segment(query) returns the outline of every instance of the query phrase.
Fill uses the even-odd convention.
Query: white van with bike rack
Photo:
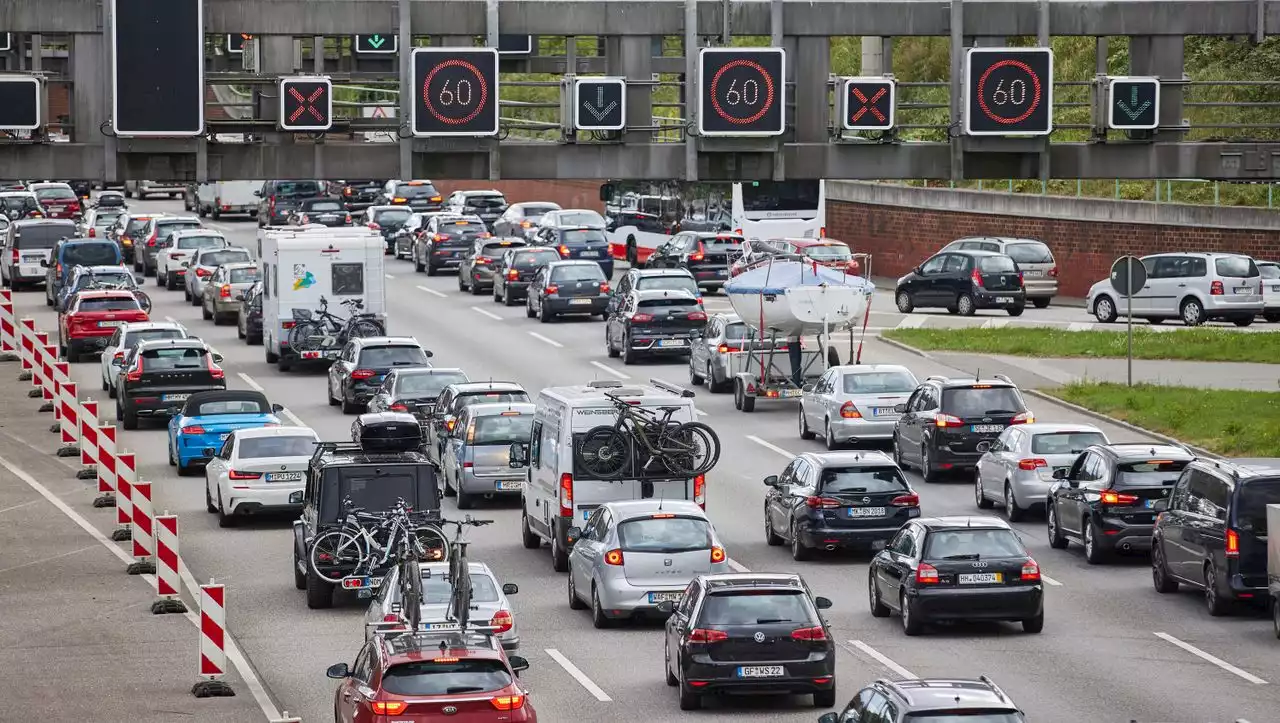
[[[352,309],[343,307],[343,302],[357,301],[362,305],[361,312],[371,314],[386,330],[385,242],[379,232],[363,227],[335,228],[309,226],[288,228],[274,227],[258,230],[259,261],[263,283],[262,305],[263,341],[267,363],[278,363],[281,371],[286,371],[299,360],[298,354],[288,346],[289,332],[296,325],[295,310],[303,310],[316,317],[327,303],[329,312],[340,317],[350,315]]]
[[[554,570],[564,573],[568,568],[566,533],[570,527],[582,527],[595,509],[608,502],[654,498],[688,500],[705,507],[705,475],[673,478],[664,467],[654,472],[638,472],[635,459],[625,476],[615,479],[598,479],[584,470],[574,454],[575,445],[587,432],[599,426],[614,424],[618,418],[617,407],[609,395],[627,400],[628,404],[657,411],[661,407],[676,407],[669,421],[683,423],[696,421],[697,415],[692,391],[651,378],[648,385],[605,380],[580,385],[544,388],[537,397],[530,443],[512,445],[510,466],[527,468],[522,500],[522,540],[526,549],[536,549],[545,541],[550,544]]]

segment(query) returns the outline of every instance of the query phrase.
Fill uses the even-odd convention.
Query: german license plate
[[[1253,292],[1251,287],[1233,287],[1233,293],[1238,294],[1249,294]]]
[[[1005,296],[996,297],[996,303],[1001,304],[1008,304],[1012,303],[1013,299],[1012,297]]]
[[[598,258],[600,254],[596,251],[584,251],[580,253],[580,257],[585,258]]]
[[[223,433],[219,435],[219,441],[224,441],[229,437],[229,433]]]
[[[587,298],[575,298],[570,301],[570,305],[590,305],[592,302],[592,300]]]
[[[298,472],[288,472],[266,473],[266,482],[281,482],[302,481],[302,472]]]
[[[457,623],[447,622],[439,622],[435,623],[426,623],[422,625],[423,628],[429,630],[455,630],[459,629],[459,625]]]
[[[785,675],[785,668],[782,666],[740,666],[737,670],[738,677],[743,678],[756,678],[781,677]]]
[[[720,269],[722,270],[718,270],[717,275],[723,277],[727,276],[728,274],[728,270],[726,269]]]
[[[1270,289],[1274,292],[1280,292],[1280,285],[1272,285]]]
[[[892,415],[896,413],[893,407],[873,407],[872,410],[873,416],[883,416]]]
[[[1151,499],[1144,499],[1143,502],[1143,507],[1150,509],[1154,506],[1155,500]]]
[[[99,321],[98,324],[99,328],[114,328],[122,326],[127,322],[116,320],[114,321]]]
[[[1003,431],[1004,427],[1003,425],[991,424],[977,424],[972,426],[972,432],[977,433],[997,433]]]
[[[1024,277],[1042,277],[1044,274],[1044,272],[1039,270],[1028,270],[1024,272]]]
[[[374,589],[380,586],[383,581],[383,577],[355,576],[349,576],[342,579],[341,584],[344,589],[353,590],[370,589]]]
[[[686,345],[686,340],[680,339],[671,339],[667,340],[661,340],[657,343],[659,347],[682,347]]]
[[[303,499],[303,491],[295,491],[290,494],[289,499],[289,503],[294,504],[298,504],[302,503]]]
[[[523,488],[523,480],[501,480],[496,483],[496,489],[501,490],[518,490]]]
[[[886,513],[886,507],[866,507],[864,508],[852,507],[848,509],[848,516],[852,518],[884,517]]]
[[[1003,573],[973,573],[971,574],[962,574],[958,575],[958,580],[960,584],[988,584],[1003,583]]]
[[[682,599],[683,592],[650,592],[648,595],[648,602],[655,604],[665,602],[678,602]]]
[[[189,398],[190,394],[166,394],[162,396],[162,401],[169,402],[176,402],[185,401]]]
[[[780,396],[784,398],[791,398],[800,397],[804,394],[802,389],[785,389],[781,391]]]

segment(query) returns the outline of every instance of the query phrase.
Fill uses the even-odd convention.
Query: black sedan
[[[127,431],[137,429],[140,417],[166,420],[181,410],[190,396],[198,392],[226,389],[225,373],[218,365],[223,359],[199,339],[183,338],[146,341],[142,342],[130,352],[124,363],[117,396],[116,417]]]
[[[494,300],[510,307],[526,296],[530,284],[539,270],[549,264],[561,260],[559,253],[555,250],[543,247],[519,248],[506,252],[496,266],[494,271],[493,292]]]
[[[537,318],[545,324],[559,316],[568,314],[605,315],[609,300],[610,289],[608,281],[599,265],[592,261],[579,260],[550,263],[537,272],[528,289],[526,300],[526,313],[529,318]]]
[[[430,218],[420,240],[414,244],[413,257],[416,272],[426,271],[428,276],[434,276],[443,268],[459,268],[463,258],[478,238],[492,238],[484,223],[477,217],[464,217],[440,214]]]
[[[352,216],[338,201],[327,198],[313,198],[299,201],[298,206],[289,216],[289,225],[319,224],[329,227],[343,227],[352,225]]]
[[[258,345],[263,343],[262,299],[263,291],[262,282],[257,282],[244,292],[240,299],[240,308],[238,316],[237,336],[251,345]]]
[[[497,265],[507,251],[528,245],[524,240],[513,238],[479,238],[474,241],[470,251],[463,259],[458,270],[458,285],[460,291],[468,291],[474,295],[479,295],[492,289],[494,285]]]

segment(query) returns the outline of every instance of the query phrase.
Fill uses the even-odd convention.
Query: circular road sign
[[[1145,286],[1147,279],[1147,271],[1145,266],[1139,258],[1132,256],[1119,257],[1113,264],[1110,273],[1110,283],[1117,293],[1126,297],[1131,296]]]
[[[422,97],[426,108],[435,119],[449,126],[464,126],[477,118],[485,108],[489,93],[488,82],[484,74],[475,64],[463,59],[449,59],[435,66],[427,75],[422,85]]]

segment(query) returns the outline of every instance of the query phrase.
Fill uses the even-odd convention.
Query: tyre
[[[334,585],[318,578],[313,572],[305,575],[304,585],[306,592],[307,605],[309,609],[327,609],[333,606],[333,597]]]
[[[137,430],[139,426],[139,418],[135,410],[122,410],[122,425],[125,430]]]
[[[157,286],[162,287],[167,286],[167,277],[161,277],[158,268],[155,279]]]
[[[895,433],[892,440],[893,454],[893,458],[895,462],[902,470],[910,469],[902,453],[901,447],[898,435]]]
[[[1181,303],[1180,310],[1180,316],[1185,326],[1194,327],[1202,325],[1205,321],[1203,305],[1196,298],[1188,298]]]
[[[465,292],[470,290],[468,284],[465,283],[466,276],[460,269],[457,278],[458,291]]]
[[[957,298],[956,303],[957,313],[962,316],[973,316],[976,312],[976,305],[972,296],[967,293],[962,293]]]
[[[573,571],[569,570],[567,585],[568,605],[571,610],[583,610],[587,607],[577,594]]]
[[[238,521],[237,517],[230,513],[226,512],[221,496],[219,491],[218,502],[218,523],[220,528],[231,528],[237,526]]]
[[[296,352],[313,351],[318,349],[325,332],[321,324],[315,321],[299,323],[290,331],[288,340],[290,348]]]
[[[206,493],[206,511],[211,514],[217,514],[218,509],[213,501],[209,491],[208,482],[206,477],[206,485],[205,489]],[[295,553],[295,562],[296,560],[296,551]]]
[[[790,537],[790,550],[793,560],[798,561],[805,561],[811,558],[812,552],[808,547],[803,544],[798,531],[793,523],[789,531]]]
[[[681,683],[679,689],[679,706],[681,710],[687,711],[700,710],[702,707],[702,699],[701,695],[691,688]]]
[[[428,262],[426,265],[426,274],[431,277],[438,276],[438,268],[432,265]]]
[[[1026,518],[1027,511],[1018,505],[1014,492],[1010,483],[1006,483],[1004,491],[1004,504],[1007,518],[1009,522],[1014,523],[1022,521]]]
[[[170,275],[166,275],[166,281],[165,286],[167,290],[175,290],[178,288],[178,284],[176,278]]]
[[[206,305],[202,303],[200,304],[202,317],[206,321],[214,319],[214,314],[208,309]],[[215,320],[215,326],[217,323]]]
[[[1114,323],[1118,317],[1118,313],[1114,302],[1109,296],[1101,296],[1094,302],[1093,314],[1098,321],[1102,323]]]
[[[344,395],[340,400],[341,411],[345,415],[351,415],[360,413],[365,405],[354,402],[348,402]]]
[[[523,512],[523,499],[522,501],[522,518],[521,533],[522,543],[525,549],[538,549],[541,545],[541,538],[536,535],[532,530],[529,525],[527,514]]]
[[[1011,317],[1019,317],[1024,313],[1025,309],[1025,305],[1019,305],[1017,306],[1013,306],[1006,309],[1007,314]]]
[[[727,380],[723,381],[718,381],[715,376],[713,368],[708,361],[707,370],[708,390],[712,393],[718,394],[722,393],[726,393],[732,390],[733,385],[731,381]]]
[[[381,323],[372,319],[357,319],[350,324],[347,334],[348,338],[364,338],[368,337],[381,336],[385,334],[385,330]]]
[[[415,252],[413,260],[415,271],[420,273],[424,271],[425,267]]]
[[[1179,588],[1179,583],[1170,576],[1164,556],[1163,548],[1159,540],[1154,540],[1151,553],[1153,586],[1158,593],[1165,594],[1176,593]]]
[[[824,438],[824,445],[828,451],[837,451],[843,446],[840,442],[836,441],[835,435],[832,431],[829,420],[824,422],[824,430],[823,434]]]
[[[993,506],[993,502],[985,497],[980,472],[975,471],[974,487],[975,501],[976,506],[980,509],[991,509]]]
[[[670,665],[670,658],[668,650],[664,650],[664,671],[666,683],[669,687],[675,687],[679,685],[679,679],[671,672]]]
[[[900,595],[900,609],[901,621],[904,633],[909,636],[917,636],[923,631],[923,624],[919,621],[910,604],[907,600],[905,592]]]
[[[904,290],[897,292],[895,299],[899,312],[905,314],[910,313],[915,309],[913,298],[909,292]]]
[[[921,466],[920,470],[924,481],[927,483],[933,483],[939,481],[940,476],[933,466],[929,447],[926,443],[922,448],[921,453]]]
[[[1040,309],[1044,309],[1049,307],[1051,302],[1051,298],[1038,297],[1031,300],[1035,308]]]
[[[1069,544],[1060,527],[1057,518],[1056,507],[1050,499],[1046,506],[1047,532],[1049,545],[1054,549],[1066,549]]]
[[[526,299],[526,317],[531,319],[536,317],[532,304],[532,296],[528,296]]]
[[[798,417],[799,437],[804,440],[811,440],[815,438],[815,433],[809,429],[804,411],[803,402],[799,407]]]
[[[554,315],[547,307],[544,303],[539,303],[538,317],[539,321],[544,324],[549,323],[554,319]]]
[[[1264,320],[1270,323],[1280,323],[1280,311],[1268,311],[1263,313]]]
[[[329,577],[319,571],[319,562],[324,562],[329,565],[345,568],[356,568],[368,557],[362,539],[341,529],[334,529],[321,534],[312,542],[308,555],[308,577],[330,584],[336,584],[341,582],[342,577]]]
[[[1230,601],[1222,596],[1217,583],[1216,565],[1211,561],[1204,568],[1204,596],[1207,612],[1214,617],[1220,617],[1226,615],[1230,612]]]
[[[777,534],[773,527],[772,518],[769,512],[767,503],[764,508],[764,527],[766,542],[768,546],[778,546],[782,544],[784,540]]]
[[[868,593],[870,613],[874,617],[881,618],[888,617],[890,613],[890,609],[885,605],[881,599],[878,587],[875,583],[874,576],[874,570],[868,573]]]
[[[1091,520],[1086,520],[1083,526],[1085,560],[1092,565],[1096,565],[1105,562],[1107,554],[1104,544],[1099,538],[1100,532],[1097,527]]]
[[[1239,317],[1232,319],[1233,324],[1241,328],[1250,326],[1253,323],[1254,319],[1252,316],[1247,316],[1245,317]]]
[[[557,536],[553,535],[552,537],[551,550],[552,564],[554,572],[568,572],[568,552],[559,542]]]
[[[699,386],[703,384],[706,379],[698,373],[695,366],[691,355],[688,371],[690,383],[693,386]]]
[[[606,629],[612,627],[613,620],[609,619],[601,605],[598,594],[597,588],[593,584],[591,595],[591,601],[592,623],[596,629]]]
[[[1030,634],[1037,634],[1043,631],[1044,623],[1044,615],[1042,611],[1040,614],[1032,618],[1025,619],[1021,621],[1024,632]]]
[[[610,479],[623,475],[632,456],[632,440],[628,433],[606,425],[589,430],[582,438],[575,452],[579,464],[590,474],[601,479]]]

